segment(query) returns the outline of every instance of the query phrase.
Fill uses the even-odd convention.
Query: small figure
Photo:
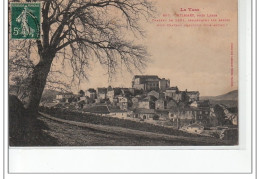
[[[34,18],[36,17],[32,14],[32,10],[30,10],[26,7],[28,6],[25,6],[23,11],[22,12],[16,19],[17,22],[20,23],[21,23],[22,32],[20,33],[24,36],[22,37],[27,37],[25,36],[29,35],[33,37],[34,35],[35,30],[29,26],[28,21],[28,16],[32,16],[30,17]]]

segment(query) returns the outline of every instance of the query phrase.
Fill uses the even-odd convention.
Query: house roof
[[[171,100],[166,100],[168,104],[173,103],[177,105],[177,102],[173,99],[169,99]]]
[[[154,111],[158,114],[164,114],[168,115],[169,114],[169,110],[168,109],[160,110],[158,109]]]
[[[155,93],[159,94],[160,93],[154,90],[151,91],[147,94],[150,95],[152,94],[150,93]]]
[[[139,99],[139,102],[149,102],[150,101],[149,98],[145,97],[147,98]]]
[[[132,99],[138,99],[138,100],[142,98],[141,96],[134,96],[136,97],[132,97]]]
[[[112,91],[114,89],[110,86],[108,86],[107,91]]]
[[[176,87],[172,87],[165,89],[168,90],[178,90],[178,89],[177,85]]]
[[[140,99],[145,98],[145,95],[137,95],[134,97]]]
[[[160,78],[156,75],[135,75],[134,78],[152,78],[157,79]]]
[[[82,100],[77,103],[79,104],[86,104],[85,100]]]
[[[128,89],[126,88],[116,88],[108,87],[107,91],[114,91],[114,95],[118,95],[123,94],[123,93],[128,91]]]
[[[161,98],[155,101],[158,102],[162,102],[160,101],[167,102],[167,100],[166,100]]]
[[[86,90],[92,93],[95,93],[96,91],[96,90],[92,88],[88,88],[90,89]]]
[[[99,88],[97,89],[98,93],[107,93],[107,88]]]
[[[155,110],[153,109],[148,109],[140,108],[137,108],[136,110],[135,108],[133,112],[135,113],[142,114],[154,114],[155,112]]]
[[[148,96],[143,99],[145,101],[149,101],[153,102],[157,100],[157,98],[151,95],[152,96]],[[141,99],[141,101],[142,101],[142,100]]]
[[[120,95],[122,93],[121,88],[113,88],[115,96],[116,95]]]
[[[127,97],[122,95],[118,95],[117,98],[119,98],[130,99]]]
[[[113,88],[109,86],[107,89],[107,92],[114,91],[112,92],[120,94],[121,92],[121,88]]]

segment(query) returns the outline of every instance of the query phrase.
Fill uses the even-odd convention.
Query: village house
[[[85,92],[82,90],[81,89],[78,93],[79,96],[81,97],[85,96]]]
[[[173,121],[174,122],[173,126],[176,126],[178,128],[182,127],[186,125],[194,123],[196,120],[196,111],[192,109],[188,108],[184,109],[180,109],[170,110],[169,113],[169,119]]]
[[[132,95],[132,91],[131,93],[132,89],[131,91],[127,88],[121,88],[121,94],[126,97],[131,97]]]
[[[80,100],[82,101],[77,102],[75,106],[77,106],[75,107],[79,109],[83,109],[83,108],[86,103],[85,100]]]
[[[161,98],[160,97],[160,93],[153,90],[151,91],[148,93],[147,92],[147,96],[153,96],[157,99]]]
[[[121,110],[127,110],[128,109],[128,105],[129,101],[127,97],[122,96],[118,96],[118,106],[119,106]]]
[[[145,96],[147,97],[143,98],[153,102],[154,104],[155,102],[157,99],[157,98],[151,95],[149,96]]]
[[[115,101],[114,100],[115,96],[117,96],[121,94],[121,88],[112,88],[110,85],[107,90],[107,97],[111,103]]]
[[[134,117],[134,118],[138,118],[144,120],[153,119],[153,118],[155,114],[155,110],[153,109],[144,109],[138,108],[133,111]]]
[[[60,102],[71,103],[73,100],[75,96],[73,93],[69,92],[67,93],[61,93],[57,95],[56,96],[56,102]]]
[[[178,102],[181,101],[182,101],[183,97],[184,92],[183,94],[183,92],[180,92],[176,94],[175,97],[173,97],[174,100]]]
[[[105,100],[107,97],[107,88],[98,88],[97,91],[97,98],[100,100]]]
[[[56,96],[56,100],[61,100],[63,98],[63,94],[57,94]]]
[[[155,109],[162,109],[160,110],[165,109],[167,108],[167,101],[164,99],[159,99],[155,101]]]
[[[87,95],[85,100],[84,100],[86,105],[95,103],[95,99],[89,98]]]
[[[180,91],[179,90],[177,86],[175,87],[173,87],[166,89],[165,94],[166,98],[167,96],[173,98],[175,95],[176,94]]]
[[[190,105],[190,107],[199,108],[209,108],[210,107],[210,103],[209,100],[204,100],[202,101],[193,101]]]
[[[190,108],[186,108],[184,109],[180,109],[170,110],[169,113],[169,119],[173,121],[177,120],[178,119],[183,120],[185,119],[190,120],[194,120],[195,122],[196,118],[196,115],[197,111]]]
[[[205,100],[203,101],[195,101],[190,104],[190,107],[197,111],[196,116],[196,121],[198,121],[206,125],[206,124],[210,124],[211,123],[210,118],[210,104],[209,100]]]
[[[132,96],[138,95],[137,94],[138,92],[139,91],[134,88],[128,88],[128,90],[131,95]]]
[[[127,113],[128,115],[127,111],[126,111],[119,109],[111,109],[109,115],[108,113],[109,116],[123,119],[127,118]]]
[[[160,79],[159,83],[159,87],[160,91],[165,92],[167,88],[168,89],[170,86],[170,80],[168,79],[163,78],[161,79]]]
[[[191,133],[200,134],[204,131],[204,126],[201,125],[197,123],[192,123],[194,124],[190,124],[182,127],[181,130]]]
[[[178,109],[170,110],[169,115],[169,119],[173,121],[180,120],[186,121],[186,123],[194,122],[198,122],[203,124],[204,125],[208,125],[211,123],[210,118],[210,108],[184,108],[182,109]]]
[[[84,101],[88,98],[85,96],[80,96],[78,97],[79,101]]]
[[[133,116],[133,111],[126,110],[122,110],[118,108],[114,108],[108,107],[110,114],[109,112],[108,116],[119,118],[122,119],[126,119],[132,116]]]
[[[169,110],[155,110],[155,114],[158,115],[160,121],[161,120],[169,120]]]
[[[200,108],[195,110],[197,111],[196,121],[200,122],[206,125],[211,123],[210,118],[210,108]]]
[[[115,96],[111,102],[110,100],[112,99],[109,99],[110,104],[113,106],[117,106],[118,104],[118,96]]]
[[[155,107],[155,102],[147,98],[143,98],[145,99],[140,99],[138,103],[138,108],[150,109],[154,109]]]
[[[75,97],[74,96],[74,94],[70,92],[66,93],[60,93],[56,95],[56,99],[58,100],[66,98],[66,99],[71,98]]]
[[[169,109],[176,109],[177,107],[177,102],[174,100],[169,100],[171,101],[167,101],[166,108]]]
[[[115,91],[110,85],[107,89],[107,93],[106,96],[109,100],[111,103],[113,100],[115,95]]]
[[[134,97],[130,100],[132,100],[132,108],[138,108],[138,104],[140,99],[142,98],[139,97]]]
[[[85,96],[89,97],[91,99],[96,99],[96,90],[92,88],[88,89],[85,93]]]
[[[140,101],[146,97],[143,95],[137,95],[131,99],[132,103],[132,108],[138,108],[139,106],[139,101]]]
[[[166,89],[165,96],[166,99],[172,99],[178,102],[179,101],[181,101],[183,97],[183,92],[179,91],[178,87],[176,86],[177,87],[173,87]]]

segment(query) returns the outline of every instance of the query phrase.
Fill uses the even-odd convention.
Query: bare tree
[[[131,40],[131,36],[139,37],[144,35],[144,31],[140,27],[140,22],[142,18],[147,19],[154,12],[152,3],[147,0],[44,0],[42,6],[42,38],[31,44],[36,46],[38,54],[39,60],[32,68],[31,78],[29,86],[29,100],[26,107],[33,113],[37,111],[44,88],[54,59],[58,60],[60,64],[64,64],[65,61],[69,62],[73,70],[73,78],[87,78],[86,72],[88,68],[90,60],[96,60],[107,68],[109,75],[115,73],[119,64],[124,64],[127,70],[131,71],[131,69],[135,68],[139,69],[145,66],[147,59],[147,52],[144,46],[135,44],[135,41]],[[18,52],[11,52],[11,54],[18,54],[14,57],[20,56]],[[126,34],[131,32],[131,34]]]

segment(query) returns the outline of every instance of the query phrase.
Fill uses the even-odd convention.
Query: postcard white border
[[[126,148],[116,147],[106,149],[85,147],[73,148],[10,148],[9,153],[9,160],[8,162],[7,129],[8,120],[7,112],[7,108],[5,107],[4,125],[5,129],[4,138],[4,157],[6,177],[13,178],[17,175],[10,175],[9,173],[248,173],[252,173],[252,161],[251,128],[251,64],[251,1],[239,0],[239,7],[239,96],[240,104],[246,104],[246,109],[239,109],[240,115],[240,125],[246,126],[242,131],[242,135],[245,131],[245,138],[240,135],[240,143],[239,148],[234,147],[228,148],[219,147],[218,149],[193,147],[194,151],[189,148],[178,150],[181,149],[177,147],[166,148],[160,147],[160,151],[156,148],[131,148],[131,151],[127,146]],[[7,106],[7,82],[8,70],[7,65],[8,43],[8,37],[6,29],[4,36],[5,47],[4,86],[4,106]],[[7,9],[7,0],[5,0],[4,8]],[[9,27],[5,19],[5,21],[4,27]],[[6,18],[9,12],[4,11]],[[244,117],[248,121],[241,121]]]

